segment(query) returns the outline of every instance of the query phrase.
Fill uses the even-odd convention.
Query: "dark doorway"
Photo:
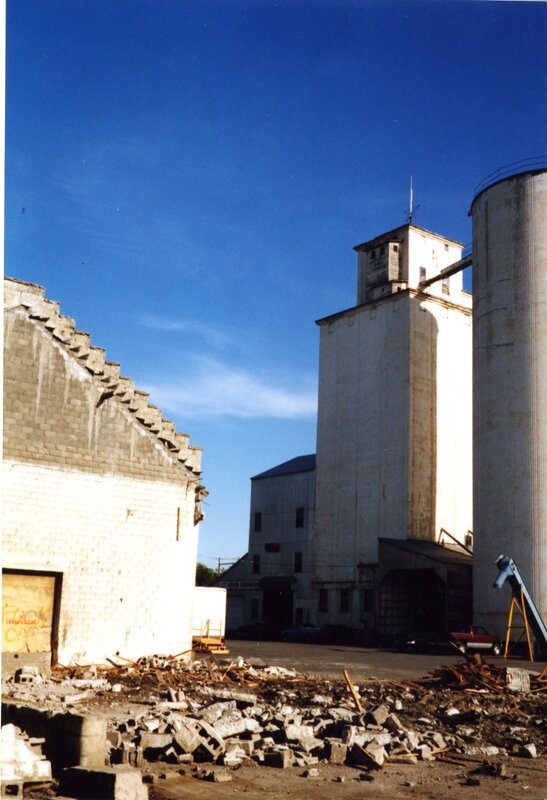
[[[381,635],[386,638],[393,638],[417,630],[443,631],[446,626],[446,590],[445,583],[433,569],[411,570],[391,570],[380,583],[379,598],[379,626]]]
[[[292,625],[293,617],[293,593],[290,581],[278,582],[263,581],[263,622],[269,624],[285,627]]]

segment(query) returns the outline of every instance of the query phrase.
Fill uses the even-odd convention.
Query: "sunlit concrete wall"
[[[320,359],[315,522],[313,549],[313,577],[316,590],[329,590],[329,609],[320,615],[320,622],[358,624],[361,618],[359,587],[366,567],[378,562],[378,541],[380,537],[438,540],[442,527],[463,543],[472,526],[471,377],[471,297],[461,289],[461,275],[449,279],[448,289],[421,293],[408,289],[320,320]],[[407,270],[413,281],[419,282],[419,266],[426,265],[428,278],[449,261],[458,260],[461,246],[445,251],[443,238],[432,235],[424,242],[423,230],[400,233],[405,248],[410,248]],[[339,594],[344,587],[351,590],[350,610],[341,618]],[[431,262],[434,247],[440,248],[440,260]]]
[[[474,610],[476,620],[499,632],[505,629],[510,595],[509,588],[497,590],[491,587],[497,573],[494,563],[499,554],[513,557],[543,617],[547,619],[547,172],[512,176],[486,189],[472,203],[473,230],[474,358],[474,505],[475,523]]]

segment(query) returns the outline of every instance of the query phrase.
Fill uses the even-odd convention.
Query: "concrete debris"
[[[513,691],[523,692],[530,691],[531,686],[530,679],[530,671],[518,668],[506,667],[506,682],[509,689]]]
[[[451,685],[455,684],[462,688],[491,691],[502,694],[508,691],[547,691],[547,667],[540,673],[532,673],[526,670],[510,668],[501,668],[485,661],[479,653],[466,657],[466,661],[458,664],[453,664],[434,671],[431,676],[434,681],[446,685]]]
[[[41,754],[41,746],[44,739],[31,739],[13,724],[6,724],[1,727],[1,783],[11,783],[22,781],[26,783],[31,782],[43,782],[52,780],[52,774],[51,763]]]
[[[106,800],[148,800],[148,791],[142,780],[142,776],[139,770],[126,767],[105,767],[101,769],[93,769],[81,767],[74,767],[64,771],[60,778],[60,791],[64,794],[77,800],[87,800],[93,798],[100,798]]]
[[[23,673],[29,680],[8,680],[3,683],[6,707],[13,710],[13,700],[23,685],[28,700],[48,708],[54,716],[64,712],[70,697],[86,694],[79,707],[81,718],[87,720],[86,736],[78,740],[81,753],[92,732],[89,726],[95,720],[113,771],[99,779],[91,769],[89,781],[105,781],[109,786],[138,780],[132,776],[156,762],[169,764],[180,771],[191,770],[194,777],[210,781],[230,780],[230,771],[249,761],[278,769],[299,768],[307,778],[317,777],[319,763],[358,767],[360,777],[382,770],[386,764],[414,764],[432,761],[446,753],[473,756],[507,755],[532,758],[545,752],[545,727],[540,696],[547,688],[547,674],[527,674],[531,689],[525,691],[526,679],[489,664],[478,656],[439,670],[419,683],[365,682],[359,689],[348,676],[338,681],[311,678],[283,668],[207,659],[186,662],[166,656],[153,656],[122,664],[112,662],[112,668],[63,668],[54,671],[49,681],[31,669]],[[51,776],[51,765],[33,754],[32,769]],[[14,726],[9,724],[5,736],[12,742]],[[70,780],[77,783],[83,773],[75,772]]]

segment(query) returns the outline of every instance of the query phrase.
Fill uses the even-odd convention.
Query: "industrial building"
[[[201,497],[206,493],[200,481],[201,448],[190,446],[188,436],[177,431],[119,369],[119,365],[107,360],[103,349],[90,345],[90,335],[76,330],[73,320],[61,314],[57,303],[45,299],[42,287],[11,279],[5,279],[3,525],[3,656],[10,667],[28,661],[43,663],[103,662],[117,654],[128,659],[155,653],[176,653],[192,648],[192,609]]]
[[[413,627],[439,627],[471,620],[472,477],[471,426],[471,296],[463,288],[461,272],[423,288],[423,284],[460,259],[463,245],[409,223],[356,247],[358,255],[357,305],[320,320],[320,356],[317,455],[294,459],[252,478],[249,554],[223,575],[220,585],[228,587],[228,627],[256,620],[283,625],[301,622],[358,629],[363,641],[394,637]],[[297,508],[305,509],[306,530],[295,528]],[[294,571],[298,552],[301,572]]]
[[[319,320],[320,336],[319,399],[315,467],[307,477],[309,503],[313,510],[313,529],[301,548],[312,571],[299,588],[282,555],[291,536],[290,516],[280,514],[267,535],[256,529],[256,514],[274,506],[280,487],[268,479],[252,491],[249,554],[234,567],[241,581],[256,579],[247,597],[240,596],[240,621],[275,619],[286,624],[293,608],[292,623],[303,620],[319,625],[348,626],[361,632],[361,641],[392,640],[410,631],[449,629],[474,621],[502,636],[506,628],[510,595],[493,587],[499,554],[514,560],[541,617],[547,615],[547,169],[534,163],[497,172],[478,187],[470,209],[473,225],[473,254],[462,255],[462,244],[409,223],[357,246],[358,268],[356,305]],[[462,269],[473,264],[473,297],[464,289]],[[278,581],[280,603],[265,601],[267,589]],[[278,467],[256,478],[268,476],[281,480]],[[290,509],[288,486],[283,507]],[[258,563],[262,574],[251,572]]]
[[[250,520],[248,553],[223,574],[217,585],[227,588],[227,628],[232,631],[241,625],[261,621],[268,625],[280,627],[309,622],[312,612],[311,569],[311,543],[313,530],[315,485],[315,455],[305,455],[290,460],[254,476],[251,480]]]
[[[356,306],[319,320],[320,350],[315,522],[313,542],[313,582],[317,623],[341,623],[371,629],[386,639],[414,628],[440,627],[469,621],[471,585],[472,505],[471,354],[472,343],[471,296],[463,288],[461,272],[422,287],[443,269],[460,260],[463,245],[409,223],[357,246],[358,270]]]

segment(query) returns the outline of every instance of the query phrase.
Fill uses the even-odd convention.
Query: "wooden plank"
[[[357,710],[360,714],[363,711],[362,704],[349,675],[346,669],[343,670],[344,677],[348,686],[349,690],[351,694]]]

